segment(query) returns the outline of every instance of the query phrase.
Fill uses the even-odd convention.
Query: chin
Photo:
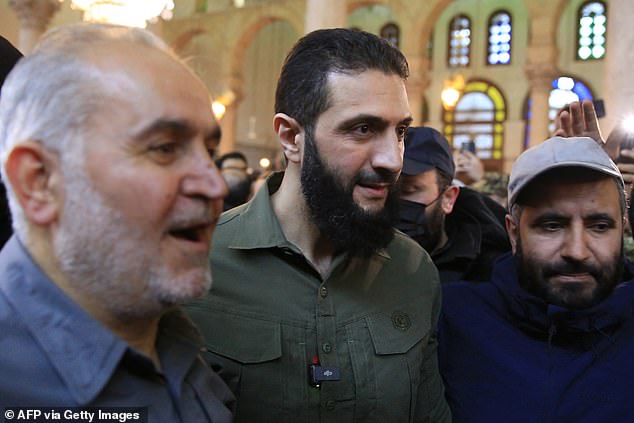
[[[356,202],[355,203],[360,209],[369,214],[377,214],[383,211],[385,207],[385,198],[380,200],[369,200],[362,203]]]
[[[161,278],[152,282],[150,287],[154,292],[160,303],[166,305],[179,305],[191,301],[204,295],[208,292],[212,284],[211,272],[207,269],[194,269],[171,278]]]

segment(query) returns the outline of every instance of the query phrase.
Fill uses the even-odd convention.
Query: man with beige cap
[[[443,309],[439,325],[439,361],[454,422],[617,422],[634,421],[634,408],[630,404],[634,367],[634,267],[623,255],[622,245],[626,206],[622,178],[618,169],[605,152],[593,139],[580,137],[563,138],[556,137],[524,152],[513,166],[509,183],[509,212],[506,223],[513,251],[496,261],[490,283],[477,284],[457,283],[443,286]]]

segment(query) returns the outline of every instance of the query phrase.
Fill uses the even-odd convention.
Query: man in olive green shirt
[[[224,214],[216,230],[211,261],[215,284],[207,297],[189,307],[189,312],[207,339],[207,359],[238,396],[236,422],[388,422],[449,422],[450,416],[437,366],[435,333],[440,301],[438,274],[426,253],[413,241],[390,226],[396,200],[394,189],[402,167],[403,139],[411,120],[404,81],[408,74],[407,61],[395,47],[369,33],[342,29],[318,30],[300,39],[287,58],[277,85],[274,127],[288,162],[287,171],[272,176],[252,201]]]

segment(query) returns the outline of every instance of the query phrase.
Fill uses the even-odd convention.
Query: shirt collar
[[[0,274],[4,274],[4,281],[0,286],[9,301],[42,349],[78,404],[87,404],[96,397],[110,379],[127,347],[126,343],[89,315],[46,276],[14,235],[0,253]]]
[[[250,249],[280,247],[295,248],[285,237],[278,219],[272,207],[270,196],[276,192],[281,184],[284,173],[278,171],[267,178],[266,182],[256,194],[253,199],[246,204],[223,214],[220,224],[237,218],[239,230],[234,233],[228,248],[241,249]]]
[[[220,224],[227,222],[234,219],[239,219],[236,227],[240,229],[234,232],[229,248],[238,249],[250,249],[280,247],[289,249],[301,254],[297,247],[287,240],[272,206],[270,196],[278,190],[285,172],[277,172],[267,178],[266,182],[256,194],[253,199],[244,205],[223,214]],[[390,254],[383,248],[375,253],[386,259],[391,259]]]
[[[5,295],[46,355],[71,394],[78,404],[84,405],[93,401],[111,379],[127,351],[133,351],[127,343],[92,317],[70,298],[45,275],[15,236],[7,244],[0,255],[0,274],[5,275],[5,282],[0,283],[0,289]],[[202,346],[202,339],[198,331],[179,308],[166,313],[160,320],[157,338],[157,348],[165,376],[173,393],[178,397],[185,377]],[[147,359],[148,365],[153,366],[148,358],[135,354],[139,358]]]

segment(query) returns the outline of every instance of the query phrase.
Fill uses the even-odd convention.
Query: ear
[[[47,226],[57,220],[63,199],[57,189],[60,176],[57,157],[40,144],[33,141],[28,141],[15,146],[10,152],[5,163],[5,168],[8,179],[27,220],[37,225]]]
[[[460,188],[459,186],[451,185],[445,191],[442,195],[442,208],[445,214],[450,214],[452,211],[459,194]]]
[[[297,163],[301,162],[303,147],[303,129],[295,119],[283,113],[277,113],[274,117],[274,129],[277,134],[284,153],[288,161]]]
[[[517,253],[516,252],[516,245],[518,237],[519,226],[515,221],[510,214],[506,214],[505,219],[506,229],[508,234],[512,249],[513,254]]]

